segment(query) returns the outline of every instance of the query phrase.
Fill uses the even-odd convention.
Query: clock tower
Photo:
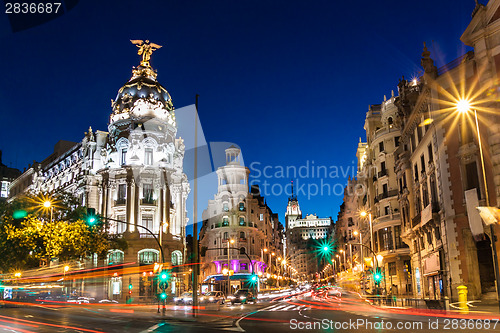
[[[302,218],[302,214],[300,208],[297,197],[294,193],[293,180],[292,182],[292,193],[288,200],[287,209],[286,208],[285,219],[286,227],[284,228],[288,229],[289,227],[289,223],[292,222],[296,221],[298,219]]]

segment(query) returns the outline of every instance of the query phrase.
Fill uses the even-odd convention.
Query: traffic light
[[[161,292],[159,296],[161,300],[165,300],[167,298],[167,294],[165,292]]]
[[[23,210],[18,210],[14,211],[12,216],[14,220],[15,219],[21,219],[25,218],[28,214],[27,211]]]
[[[383,276],[379,268],[377,268],[373,275],[374,282],[378,285],[381,281],[383,277]]]
[[[158,277],[159,279],[159,286],[163,291],[168,288],[168,281],[170,277],[170,273],[166,270],[161,270]]]
[[[258,281],[258,277],[256,275],[252,275],[251,280],[253,282],[257,282]]]
[[[132,284],[129,284],[128,289],[131,290],[132,290],[133,286]]]
[[[88,225],[92,226],[98,223],[99,221],[99,217],[97,213],[96,215],[96,210],[93,208],[87,208],[86,211],[85,219]]]

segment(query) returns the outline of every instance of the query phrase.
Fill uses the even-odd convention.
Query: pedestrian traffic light
[[[160,298],[161,300],[165,300],[167,298],[167,294],[165,292],[161,292],[163,293],[160,293]]]
[[[161,270],[158,277],[159,279],[159,287],[163,290],[167,289],[168,287],[168,281],[170,277],[170,273],[166,270]]]

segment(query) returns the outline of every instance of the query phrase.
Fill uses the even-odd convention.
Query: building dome
[[[171,97],[167,90],[156,80],[157,74],[149,65],[142,64],[133,69],[131,78],[119,90],[115,100],[112,100],[112,113],[110,119],[110,123],[130,118],[137,119],[148,116],[168,120],[174,121],[173,106]]]

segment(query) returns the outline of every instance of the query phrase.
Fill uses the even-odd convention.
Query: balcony
[[[141,199],[141,205],[156,205],[156,200],[148,198],[145,198]]]
[[[126,203],[126,198],[120,198],[122,199],[118,199],[114,201],[115,206],[121,205],[125,205]]]
[[[397,190],[390,190],[390,191],[382,193],[377,196],[377,200],[379,201],[386,198],[399,195]]]
[[[421,214],[420,212],[413,218],[412,219],[412,225],[411,223],[412,228],[419,224],[421,221]]]
[[[389,170],[385,169],[379,172],[378,173],[378,178],[380,178],[388,175],[388,171]]]

